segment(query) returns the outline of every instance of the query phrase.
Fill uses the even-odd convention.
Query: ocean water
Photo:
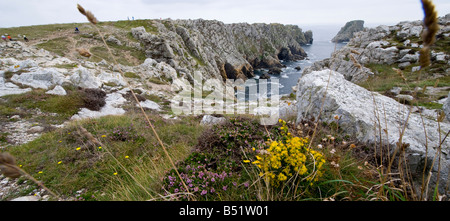
[[[289,95],[292,91],[292,87],[297,85],[298,79],[302,76],[303,70],[308,67],[312,65],[315,61],[319,61],[330,57],[333,52],[343,47],[346,44],[342,43],[336,44],[331,42],[331,40],[320,40],[312,42],[314,44],[302,46],[308,56],[306,60],[294,61],[281,61],[287,68],[283,68],[280,75],[270,75],[272,79],[278,79],[279,83],[279,95]],[[260,76],[269,71],[263,69],[261,70],[255,70],[255,79],[259,79]],[[295,70],[299,66],[302,70]],[[272,87],[277,85],[271,84]]]
[[[339,49],[346,45],[345,43],[336,44],[330,41],[340,30],[341,26],[335,25],[321,25],[307,26],[299,25],[304,31],[309,30],[313,30],[313,44],[301,46],[307,54],[307,59],[298,61],[281,61],[287,68],[283,68],[280,75],[270,75],[271,78],[267,80],[267,87],[265,91],[259,89],[259,79],[263,74],[269,71],[264,69],[259,70],[255,70],[255,76],[250,82],[246,83],[246,87],[251,87],[257,85],[256,94],[248,88],[246,88],[245,95],[245,100],[249,101],[258,99],[258,97],[272,97],[271,88],[274,87],[278,87],[278,95],[285,96],[290,94],[293,92],[292,87],[296,86],[299,78],[301,77],[304,69],[312,65],[314,62],[329,58],[334,51]],[[241,93],[241,98],[244,92],[236,92],[238,96]],[[301,70],[295,68],[299,66]]]

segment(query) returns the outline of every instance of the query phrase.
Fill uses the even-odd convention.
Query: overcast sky
[[[363,0],[163,0],[37,0],[0,0],[0,27],[10,27],[43,24],[86,22],[85,18],[79,14],[76,8],[77,3],[81,4],[84,8],[93,12],[100,21],[126,20],[128,17],[138,19],[157,19],[161,18],[184,19],[213,19],[229,23],[243,22],[252,23],[260,22],[269,23],[296,24],[301,26],[308,26],[320,24],[331,24],[343,26],[347,21],[361,19],[365,21],[367,26],[373,26],[381,24],[392,25],[404,20],[421,20],[423,16],[420,0],[373,0],[369,1]],[[450,13],[450,0],[433,0],[436,6],[440,16]]]

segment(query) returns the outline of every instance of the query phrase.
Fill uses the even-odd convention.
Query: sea
[[[286,66],[279,75],[270,75],[271,79],[267,81],[269,84],[268,88],[269,92],[266,96],[271,97],[270,88],[276,85],[279,89],[279,95],[286,96],[290,95],[293,91],[292,87],[297,85],[298,80],[302,75],[303,70],[313,64],[314,62],[329,58],[334,51],[339,49],[346,45],[346,43],[340,43],[336,44],[330,41],[338,32],[340,28],[339,26],[331,26],[327,25],[317,26],[313,26],[309,28],[305,28],[299,25],[304,30],[313,30],[313,42],[314,43],[302,46],[307,54],[307,59],[296,61],[281,61]],[[255,70],[255,78],[258,83],[258,78],[269,71],[264,69]],[[278,80],[278,84],[271,83],[273,78]],[[301,70],[295,68],[300,66]]]

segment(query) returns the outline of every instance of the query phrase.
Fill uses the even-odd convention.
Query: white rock
[[[38,66],[36,62],[34,60],[28,59],[27,60],[23,60],[19,61],[13,65],[7,70],[11,72],[15,72],[22,71],[28,69],[33,68]]]
[[[410,102],[414,100],[414,97],[410,95],[400,94],[395,97],[401,101],[408,101]]]
[[[399,95],[402,90],[402,88],[400,87],[395,87],[393,88],[389,91],[395,94],[395,95]]]
[[[441,53],[437,53],[436,56],[436,61],[446,61],[446,59],[447,55],[445,53],[439,52]]]
[[[22,94],[28,92],[29,92],[33,89],[30,88],[22,89],[17,86],[9,82],[7,83],[6,84],[3,77],[0,77],[0,97],[7,95],[16,94]]]
[[[24,197],[19,197],[12,200],[10,201],[39,201],[39,197],[37,196],[22,196]]]
[[[412,72],[416,72],[420,70],[422,68],[419,66],[414,66],[416,67],[412,67]]]
[[[415,26],[411,28],[410,31],[410,35],[417,37],[421,37],[420,36],[422,32],[423,28],[422,26]]]
[[[443,110],[445,114],[447,119],[450,121],[450,92],[443,106]]]
[[[35,126],[33,127],[32,127],[26,132],[31,133],[39,133],[43,131],[44,131],[45,128],[41,126]]]
[[[159,105],[157,103],[150,100],[148,100],[140,102],[140,105],[144,108],[146,108],[154,110],[159,111],[161,110]],[[136,105],[138,106],[137,103]]]
[[[105,40],[108,42],[113,43],[118,45],[122,45],[121,41],[116,38],[114,37],[116,36],[111,35]]]
[[[400,63],[404,62],[408,62],[415,63],[417,61],[418,61],[420,55],[418,54],[406,54],[406,55],[402,57],[402,58],[397,61]]]
[[[46,92],[46,94],[57,95],[63,96],[67,95],[67,93],[64,88],[58,85],[54,88],[55,89]]]
[[[65,76],[53,68],[40,68],[34,71],[23,73],[19,75],[16,74],[11,77],[11,81],[15,83],[20,83],[20,84],[29,86],[34,88],[38,88],[47,89],[50,87],[63,84],[65,81]]]
[[[94,75],[90,70],[83,67],[79,67],[78,69],[74,70],[74,72],[69,78],[69,79],[74,85],[85,88],[99,88],[102,84],[99,78]]]
[[[210,115],[206,115],[202,118],[201,125],[212,125],[221,124],[226,122],[226,118],[220,117],[214,117]]]
[[[127,84],[127,83],[123,78],[120,73],[115,72],[115,73],[102,72],[98,77],[102,83],[110,83],[114,84],[118,86],[126,86]]]
[[[65,57],[58,57],[50,61],[45,62],[45,65],[49,67],[50,66],[61,65],[68,64],[72,64],[75,62]]]
[[[408,38],[407,40],[403,42],[404,46],[408,46],[411,42]]]

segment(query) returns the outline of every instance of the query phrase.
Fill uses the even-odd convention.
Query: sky
[[[176,19],[198,19],[217,20],[227,23],[237,23],[241,22],[254,23],[270,23],[293,24],[303,27],[309,27],[321,25],[334,25],[343,26],[347,21],[356,20],[364,20],[367,27],[374,27],[381,24],[394,25],[401,21],[421,20],[423,16],[420,0],[338,0],[226,0],[87,0],[0,0],[0,27],[13,27],[45,24],[86,22],[85,18],[76,9],[77,2],[87,10],[91,10],[99,21],[111,21],[131,19],[163,19],[167,18]],[[450,0],[433,0],[440,17],[450,13]]]

